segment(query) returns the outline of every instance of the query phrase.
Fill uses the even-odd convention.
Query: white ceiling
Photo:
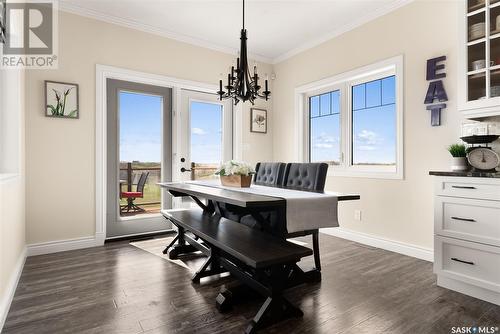
[[[248,31],[248,51],[254,58],[271,63],[279,62],[297,53],[362,24],[410,2],[410,0],[246,0],[246,27]],[[60,9],[155,33],[186,42],[232,53],[236,52],[239,47],[239,36],[242,23],[242,0],[79,0],[60,0]]]

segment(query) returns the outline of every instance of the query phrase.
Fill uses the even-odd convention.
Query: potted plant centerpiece
[[[452,156],[452,165],[451,167],[452,171],[463,171],[468,170],[468,164],[466,158],[467,152],[466,154],[466,149],[465,145],[461,144],[453,144],[448,147],[448,150]]]
[[[226,186],[237,187],[250,187],[252,179],[252,176],[255,172],[254,167],[248,164],[248,163],[231,160],[221,165],[215,174],[220,176],[221,181],[222,185]]]

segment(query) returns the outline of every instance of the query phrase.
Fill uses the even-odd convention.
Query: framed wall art
[[[267,133],[267,110],[254,108],[251,108],[251,114],[250,112],[251,119],[250,130],[251,132],[260,133]]]
[[[45,112],[47,117],[72,118],[76,119],[79,118],[79,110],[78,85],[76,84],[51,81],[45,81]]]

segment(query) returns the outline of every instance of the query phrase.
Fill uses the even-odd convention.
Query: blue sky
[[[204,103],[200,102],[191,102],[191,161],[199,163],[213,163],[218,164],[222,162],[222,106],[217,104]]]
[[[395,76],[359,85],[353,87],[353,164],[365,163],[386,164],[395,163],[396,147],[396,124],[395,99]],[[321,115],[323,117],[311,118],[311,161],[339,161],[340,149],[340,119],[338,113],[340,109],[340,97],[338,91],[331,94],[324,94],[320,96],[311,98],[311,116]]]
[[[162,104],[162,97],[126,92],[120,92],[119,96],[120,118],[120,161],[160,162],[161,158]],[[213,104],[198,102],[192,102],[191,109],[191,149],[192,161],[202,163],[220,163],[222,159],[222,106]]]
[[[161,158],[162,109],[163,107],[163,97],[125,92],[120,92],[119,97],[120,142],[120,161],[125,162],[137,161],[146,162],[160,162]]]

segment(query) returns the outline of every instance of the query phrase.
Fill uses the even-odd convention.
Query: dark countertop
[[[429,175],[440,176],[444,176],[465,177],[472,177],[491,178],[500,178],[500,172],[492,173],[483,172],[471,171],[431,171],[430,170]]]

